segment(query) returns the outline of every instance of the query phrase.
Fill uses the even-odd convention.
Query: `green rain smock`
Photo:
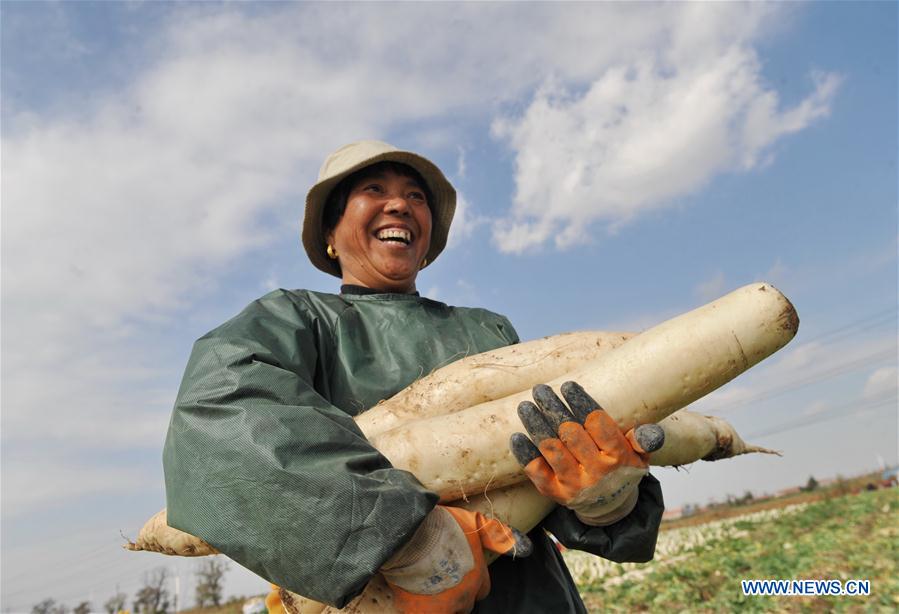
[[[506,318],[486,310],[453,307],[412,294],[334,294],[278,290],[250,304],[243,312],[195,342],[176,402],[164,450],[164,461],[169,525],[201,537],[230,558],[268,580],[312,599],[341,607],[358,595],[387,558],[410,537],[438,499],[409,472],[397,469],[365,439],[352,417],[403,389],[419,377],[460,358],[518,342],[517,334]],[[590,552],[617,561],[646,561],[652,557],[663,506],[659,483],[648,475],[641,484],[639,504],[628,517],[608,527],[588,527],[565,508],[557,508],[530,536],[536,548],[532,556],[522,559],[502,558],[490,566],[492,591],[476,608],[478,612],[582,612],[584,607],[559,553],[543,529],[551,532],[565,546]]]

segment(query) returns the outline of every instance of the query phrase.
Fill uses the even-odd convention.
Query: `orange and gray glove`
[[[484,557],[484,549],[517,557],[528,556],[534,547],[527,536],[494,519],[488,519],[483,514],[458,508],[437,505],[427,516],[411,539],[382,566],[381,572],[394,593],[397,607],[402,613],[423,613],[448,614],[467,613],[474,607],[475,601],[485,598],[490,590],[490,577]]]
[[[566,382],[560,387],[569,407],[564,404],[548,385],[537,385],[532,392],[536,404],[526,401],[519,404],[518,414],[531,439],[521,433],[513,434],[510,441],[512,452],[540,493],[575,512],[580,521],[593,526],[604,526],[619,521],[634,509],[638,496],[638,484],[648,471],[649,453],[659,449],[664,442],[664,430],[656,424],[642,425],[623,434],[613,419],[576,382]]]

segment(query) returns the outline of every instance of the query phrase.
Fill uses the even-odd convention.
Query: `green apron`
[[[402,390],[419,377],[460,358],[518,342],[517,333],[506,318],[485,310],[453,307],[411,294],[333,294],[278,290],[252,303],[239,315],[196,341],[176,402],[164,450],[169,525],[201,537],[235,561],[272,582],[313,599],[341,607],[360,592],[386,559],[409,538],[438,500],[411,473],[394,468],[364,437],[351,417]],[[531,532],[537,551],[529,559],[502,560],[490,566],[493,589],[478,611],[584,611],[577,592],[554,546],[541,528]],[[646,560],[652,556],[662,505],[658,483],[650,477],[641,484],[641,501],[634,513],[612,527],[587,528],[566,510],[559,508],[543,523],[563,544],[618,560]]]

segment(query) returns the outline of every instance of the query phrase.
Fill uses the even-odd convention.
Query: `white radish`
[[[729,423],[722,418],[704,415],[684,410],[672,414],[659,423],[665,431],[665,444],[658,450],[651,454],[651,465],[676,466],[689,464],[698,460],[713,461],[750,453],[781,454],[778,452],[746,443]]]
[[[217,550],[204,541],[190,534],[171,527],[167,525],[167,510],[163,509],[148,520],[141,529],[135,542],[129,542],[123,546],[128,550],[156,552],[169,555],[186,556],[203,556],[219,554]]]
[[[680,410],[659,423],[665,431],[665,443],[661,449],[651,454],[651,464],[672,466],[685,465],[700,460],[718,460],[752,452],[777,453],[767,449],[746,444],[729,423],[722,419]],[[495,489],[451,504],[480,512],[527,532],[536,525],[551,511],[555,504],[539,494],[528,481],[511,486]],[[124,545],[127,549],[137,551],[142,550],[182,556],[203,556],[219,553],[213,547],[197,537],[166,525],[166,509],[151,518],[142,528],[136,541]]]
[[[576,381],[607,410],[623,431],[641,424],[655,423],[724,384],[785,345],[795,335],[799,320],[791,303],[772,286],[760,283],[746,286],[704,306],[667,321],[640,334],[618,348],[568,374],[547,383],[557,390],[565,380]],[[443,501],[451,501],[526,480],[508,445],[510,434],[524,430],[516,413],[519,402],[532,399],[528,390],[451,414],[413,421],[370,438],[371,442],[397,467],[409,470],[430,489],[438,493]]]
[[[368,438],[414,420],[451,413],[531,388],[534,384],[553,380],[625,343],[635,334],[598,331],[583,331],[556,335],[500,348],[464,358],[443,367],[409,385],[395,395],[356,417],[356,423]]]
[[[484,401],[503,397],[541,382],[553,379],[621,345],[635,334],[623,332],[581,331],[560,334],[480,353],[449,364],[416,381],[395,395],[355,418],[356,423],[368,438],[397,426],[425,417],[455,412]],[[218,553],[213,547],[199,538],[166,525],[166,509],[149,519],[141,530],[138,539],[125,545],[128,550],[142,550],[182,556],[195,556]]]
[[[746,443],[729,423],[721,418],[703,415],[682,409],[658,423],[665,430],[665,443],[660,449],[650,455],[650,464],[657,466],[682,466],[701,460],[715,461],[750,453],[780,454],[778,452]],[[526,532],[537,526],[553,508],[555,504],[538,493],[529,481],[504,488],[496,489],[452,504],[474,511],[479,511]]]

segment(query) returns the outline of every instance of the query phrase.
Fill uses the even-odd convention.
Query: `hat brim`
[[[318,182],[307,193],[302,233],[302,242],[310,260],[315,267],[324,272],[340,278],[342,274],[338,262],[327,255],[327,241],[322,228],[322,220],[324,208],[330,193],[342,179],[369,166],[382,162],[396,162],[408,165],[416,170],[426,182],[434,201],[430,203],[432,214],[432,228],[430,245],[426,257],[428,266],[433,263],[446,246],[450,226],[454,215],[456,204],[456,191],[437,166],[422,156],[408,151],[394,150],[381,153],[364,160],[336,174]]]

